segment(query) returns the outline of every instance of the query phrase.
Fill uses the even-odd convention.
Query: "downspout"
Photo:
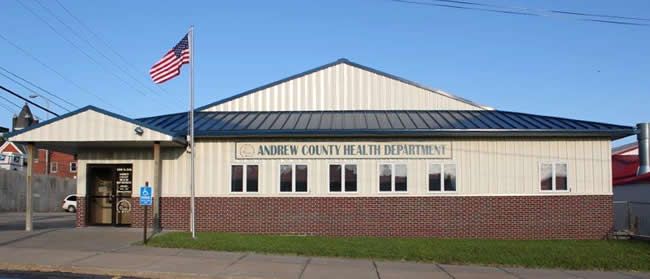
[[[637,171],[637,176],[645,174],[650,173],[650,123],[640,123],[636,125],[638,145],[639,167]]]

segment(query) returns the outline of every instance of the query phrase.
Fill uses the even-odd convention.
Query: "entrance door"
[[[102,225],[127,226],[131,224],[130,211],[131,213],[132,177],[132,166],[125,164],[123,165],[88,165],[87,170],[87,179],[88,207],[87,212],[88,223],[92,225]]]

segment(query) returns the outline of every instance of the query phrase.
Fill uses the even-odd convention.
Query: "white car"
[[[62,207],[65,211],[72,212],[76,212],[77,204],[77,195],[73,195],[68,195],[63,201]]]

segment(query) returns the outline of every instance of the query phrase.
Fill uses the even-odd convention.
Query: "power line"
[[[55,0],[56,3],[71,17],[82,26],[85,30],[102,43],[125,64],[129,66],[132,70],[137,71],[133,65],[117,51],[105,40],[95,32],[87,25],[76,16],[59,1]],[[157,88],[164,92],[169,93],[163,88],[157,85],[156,89]]]
[[[19,109],[21,109],[21,106],[20,106],[9,99],[5,97],[0,95],[0,99],[2,99],[6,101],[6,102],[15,106]]]
[[[579,15],[595,17],[612,18],[633,20],[642,21],[650,20],[645,18],[624,17],[620,16],[606,15],[572,12],[552,10],[535,10],[527,8],[520,8],[486,4],[466,1],[450,0],[430,0],[430,2],[425,2],[410,0],[391,0],[391,1],[400,3],[418,5],[468,10],[506,14],[510,14],[528,16],[534,16],[547,17],[555,15]],[[636,22],[588,18],[572,18],[576,20],[611,24],[641,26],[650,26],[650,24]],[[448,4],[432,3],[437,2],[459,4],[466,5],[468,6],[463,6]],[[476,6],[487,7],[491,8],[480,8]]]
[[[112,59],[106,55],[99,49],[89,40],[80,34],[69,25],[66,23],[50,9],[37,0],[36,3],[45,10],[52,16],[61,24],[67,28],[70,32],[83,41],[118,69],[125,74],[139,85],[155,94],[157,94],[151,88],[145,85],[139,80],[135,78],[132,74],[119,65]]]
[[[1,69],[14,77],[19,79],[23,81],[49,95],[73,107],[74,109],[80,107],[68,101],[49,91],[18,75],[12,72],[1,66],[0,65],[0,69]]]
[[[127,59],[111,46],[111,44],[100,36],[95,32],[86,24],[80,19],[76,16],[68,9],[58,0],[54,1],[72,18],[98,41],[100,42],[116,56],[126,65],[132,70],[130,71],[138,72],[137,68]],[[157,83],[154,87],[165,93],[175,96],[175,99],[182,101],[184,101],[174,95],[168,91],[158,84]],[[149,87],[146,88],[153,92]]]
[[[70,110],[62,106],[58,103],[42,95],[37,92],[26,86],[20,82],[16,80],[1,72],[0,71],[0,75],[1,75],[17,84],[27,90],[33,93],[38,96],[40,96],[47,101],[52,103],[61,108],[67,111],[71,111]]]
[[[144,88],[150,90],[155,96],[153,99],[160,104],[170,109],[174,109],[166,103],[156,99],[161,96],[157,94],[148,87],[143,84],[132,75],[114,62],[112,59],[107,56],[92,43],[67,24],[59,17],[48,8],[46,6],[42,5],[40,1],[36,1],[37,4],[68,29],[72,34],[76,36],[87,44],[119,70]],[[55,27],[48,23],[44,18],[37,14],[27,6],[23,4],[20,4],[27,9],[50,27],[54,32],[76,48],[92,61],[103,69],[103,70],[108,72],[123,83],[132,89],[145,96],[148,94],[127,81],[123,78],[107,67],[102,63],[95,59],[89,54],[61,33],[57,31]]]
[[[118,110],[124,112],[116,106],[110,103],[103,98],[83,87],[78,84],[65,76],[58,71],[48,65],[38,58],[33,55],[29,52],[23,48],[14,43],[10,40],[5,37],[0,33],[0,39],[2,39],[17,49],[37,62],[44,67],[55,73],[65,81],[71,84],[80,90],[86,93],[91,95],[96,98],[103,103]]]
[[[608,15],[598,14],[585,13],[555,10],[549,10],[550,12],[555,13],[561,14],[578,15],[584,16],[601,17],[608,18],[625,19],[643,21],[650,21],[650,18],[629,17],[623,16]]]
[[[80,52],[86,57],[94,63],[102,68],[106,72],[107,72],[126,85],[130,87],[139,93],[146,96],[146,93],[139,89],[134,87],[129,83],[127,82],[113,71],[107,68],[101,63],[91,56],[84,50],[81,48],[71,40],[65,36],[60,32],[52,25],[40,15],[33,11],[30,7],[26,5],[21,1],[17,0],[18,3],[45,24],[56,34],[71,45]]]
[[[0,89],[1,89],[8,93],[25,101],[26,102],[31,104],[41,109],[42,110],[52,114],[58,117],[59,115],[56,113],[48,109],[43,107],[36,103],[35,103],[28,99],[0,85]]]
[[[635,17],[601,14],[587,13],[583,12],[565,11],[560,10],[538,9],[534,9],[523,7],[519,7],[498,5],[481,3],[473,2],[469,1],[451,0],[430,0],[428,1],[451,3],[468,5],[489,7],[505,9],[523,10],[528,11],[540,12],[561,14],[572,15],[586,16],[618,19],[622,19],[642,21],[650,21],[650,18]]]
[[[4,103],[0,103],[0,107],[2,107],[3,108],[9,112],[13,115],[17,114],[17,111],[13,109],[11,109],[8,105]]]

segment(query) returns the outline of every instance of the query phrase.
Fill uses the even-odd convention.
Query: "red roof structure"
[[[625,145],[624,148],[615,148],[612,157],[612,163],[613,185],[616,186],[620,186],[630,184],[650,183],[650,173],[637,176],[636,172],[637,172],[639,165],[639,159],[638,155],[623,155],[639,147],[635,144]]]

